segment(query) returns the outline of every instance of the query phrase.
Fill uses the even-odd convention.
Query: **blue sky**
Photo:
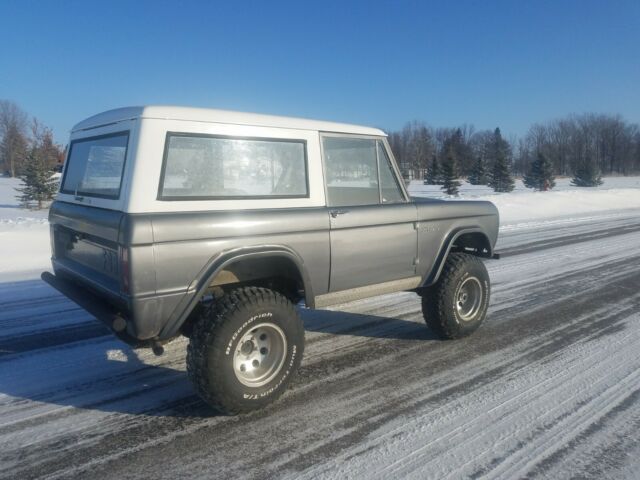
[[[209,107],[306,117],[371,125],[389,130],[398,129],[408,120],[423,120],[436,127],[472,123],[479,129],[499,127],[508,134],[523,134],[530,124],[582,112],[620,113],[630,121],[640,122],[640,1],[581,1],[331,2],[270,2],[104,1],[60,2],[0,0],[0,98],[11,99],[54,129],[57,140],[64,143],[72,124],[97,112],[121,106],[159,103]]]

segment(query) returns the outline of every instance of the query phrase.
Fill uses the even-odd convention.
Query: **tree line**
[[[435,128],[418,121],[409,122],[401,130],[389,132],[389,142],[405,178],[424,179],[425,183],[439,185],[449,194],[457,194],[460,178],[465,178],[472,184],[485,184],[500,192],[508,192],[514,188],[513,176],[522,176],[526,186],[540,190],[553,189],[555,175],[573,176],[573,185],[592,186],[602,183],[601,176],[614,174],[627,175],[640,173],[640,127],[623,119],[620,115],[585,114],[575,115],[541,124],[533,124],[523,137],[505,139],[499,129],[476,131],[473,125],[466,124],[452,128]],[[64,161],[65,150],[55,143],[50,129],[33,119],[16,104],[8,100],[0,100],[0,163],[4,175],[22,178],[27,188],[20,197],[23,204],[36,199],[40,205],[43,198],[47,200],[53,186],[49,185],[51,170]]]
[[[28,114],[12,101],[6,100],[0,100],[0,164],[4,175],[22,179],[22,186],[16,189],[18,193],[17,197],[24,206],[28,206],[34,201],[40,209],[44,202],[50,200],[57,190],[57,180],[52,177],[55,167],[64,161],[65,151],[61,146],[55,143],[51,129],[45,126],[35,118],[29,118]]]
[[[558,175],[574,177],[574,184],[597,185],[602,174],[609,175],[614,174],[627,175],[640,173],[640,127],[636,124],[627,122],[620,115],[582,114],[531,126],[523,138],[503,139],[500,129],[476,131],[472,125],[465,124],[454,128],[433,128],[422,122],[415,121],[406,124],[404,128],[389,134],[389,142],[404,175],[409,178],[425,179],[426,183],[442,184],[441,171],[443,167],[459,177],[465,177],[472,183],[490,184],[498,180],[502,182],[512,175],[523,176],[526,184],[537,185],[542,189],[553,188],[552,176]],[[532,177],[546,176],[546,182],[536,184]],[[498,185],[498,191],[509,191],[509,185]]]

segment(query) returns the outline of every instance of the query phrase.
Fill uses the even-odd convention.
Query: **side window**
[[[404,201],[404,197],[391,163],[391,162],[387,154],[383,142],[377,141],[378,156],[380,177],[382,203],[399,203]]]
[[[309,196],[307,178],[306,153],[306,142],[300,140],[220,137],[222,136],[168,133],[163,171],[159,194],[159,198],[166,200],[184,200],[226,198],[300,198]]]
[[[327,188],[327,205],[332,206],[349,206],[379,204],[380,200],[378,177],[376,146],[376,141],[372,139],[337,137],[323,137],[323,147]]]
[[[347,206],[370,205],[393,203],[399,203],[405,200],[390,160],[383,143],[378,140],[371,139],[323,136],[323,148],[327,189],[327,206]]]

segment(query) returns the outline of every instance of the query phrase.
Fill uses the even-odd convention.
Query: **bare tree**
[[[422,122],[414,121],[406,124],[400,132],[392,132],[389,136],[390,145],[404,175],[410,178],[422,178],[434,151],[432,130]]]
[[[554,173],[561,175],[575,175],[578,168],[584,169],[585,162],[594,163],[598,170],[610,175],[616,173],[626,175],[640,171],[637,158],[639,128],[637,124],[628,123],[619,115],[585,114],[574,115],[542,125],[538,124],[532,126],[522,141],[517,165],[527,167],[533,159],[525,156],[534,151],[542,152],[553,164]]]
[[[27,148],[27,138],[25,133],[27,122],[27,114],[16,104],[8,100],[0,100],[0,160],[2,164],[3,171],[13,177],[19,172],[20,162],[24,159]]]

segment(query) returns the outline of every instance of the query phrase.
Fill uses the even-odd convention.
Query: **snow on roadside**
[[[0,282],[3,283],[22,280],[37,277],[42,270],[49,268],[50,258],[49,228],[47,220],[48,210],[31,210],[20,208],[16,199],[17,193],[14,189],[22,184],[18,179],[12,178],[0,177],[0,248],[3,253],[0,257]]]
[[[487,200],[495,204],[499,210],[502,227],[520,223],[564,217],[573,217],[614,210],[633,209],[640,209],[640,177],[613,177],[604,179],[604,184],[598,187],[588,188],[571,186],[569,178],[557,179],[557,185],[553,190],[546,192],[535,192],[523,186],[521,179],[516,181],[516,189],[510,193],[495,193],[489,187],[471,185],[465,182],[460,189],[459,200]],[[409,187],[410,195],[446,199],[457,199],[444,194],[438,185],[423,185],[421,181],[412,181]]]
[[[0,258],[0,283],[23,280],[38,277],[41,271],[50,268],[50,253],[49,230],[48,223],[36,225],[18,226],[8,230],[0,226],[0,247],[4,253]]]

